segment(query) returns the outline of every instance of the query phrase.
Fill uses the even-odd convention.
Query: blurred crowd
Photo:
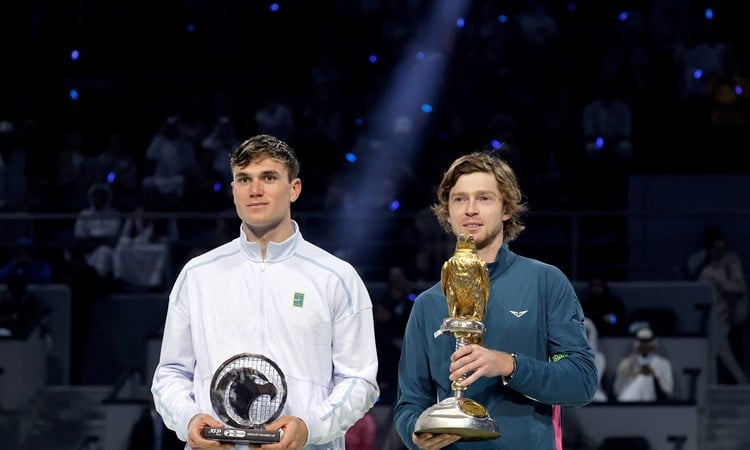
[[[750,140],[748,30],[749,7],[746,2],[683,0],[468,2],[461,20],[444,21],[437,33],[430,26],[442,4],[423,0],[398,1],[306,2],[298,0],[280,3],[252,2],[203,3],[191,2],[106,4],[77,1],[74,9],[59,5],[25,6],[3,18],[3,34],[18,43],[9,56],[52,61],[62,71],[64,84],[37,88],[34,65],[20,64],[2,74],[6,87],[0,109],[0,212],[79,213],[91,208],[91,192],[107,186],[109,213],[120,214],[120,226],[130,214],[197,212],[215,214],[231,208],[227,154],[233,146],[255,133],[271,133],[289,141],[300,154],[304,192],[295,209],[302,212],[398,211],[416,216],[412,233],[394,238],[417,240],[425,248],[414,263],[422,279],[435,275],[429,268],[444,255],[426,213],[442,170],[455,155],[479,148],[493,148],[513,163],[532,210],[621,209],[626,206],[627,174],[643,172],[746,172],[750,167],[734,156]],[[199,230],[176,230],[167,217],[155,220],[147,242],[174,239],[177,232],[207,239],[207,247],[235,231],[220,222]],[[431,74],[436,90],[425,99],[394,99],[392,92],[408,92],[419,63],[446,60],[445,70]],[[123,236],[119,227],[96,257],[105,273],[115,272],[117,243]],[[6,247],[29,235],[21,221],[2,222]],[[381,164],[377,193],[354,196],[368,171]],[[70,221],[43,232],[72,244],[78,237]],[[398,100],[403,104],[384,113],[380,105]],[[87,248],[80,253],[89,263],[94,257]],[[75,255],[50,255],[70,262]],[[385,150],[397,145],[404,153]]]

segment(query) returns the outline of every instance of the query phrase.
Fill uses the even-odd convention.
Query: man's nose
[[[475,199],[471,199],[467,201],[466,210],[466,214],[469,215],[474,215],[478,213],[477,203]]]

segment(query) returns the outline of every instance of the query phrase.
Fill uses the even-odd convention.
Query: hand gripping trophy
[[[441,273],[441,285],[448,304],[449,317],[443,320],[440,331],[453,335],[456,339],[456,350],[464,345],[481,343],[485,328],[482,322],[489,297],[489,275],[486,263],[478,258],[475,240],[471,235],[459,235],[454,255],[444,263]],[[421,414],[416,423],[415,433],[442,433],[460,435],[462,441],[480,441],[494,439],[500,436],[498,424],[489,415],[486,408],[481,404],[463,396],[467,388],[461,384],[464,377],[452,382],[453,397],[449,397],[430,407]]]

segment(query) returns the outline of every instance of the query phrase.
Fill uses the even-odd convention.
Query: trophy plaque
[[[441,271],[441,286],[448,304],[449,317],[443,320],[440,331],[453,336],[456,340],[456,350],[468,344],[480,344],[486,327],[482,322],[489,297],[489,274],[486,264],[478,258],[474,238],[469,235],[459,235],[454,255],[445,262]],[[481,404],[464,396],[467,387],[460,384],[464,377],[452,382],[453,396],[440,401],[423,412],[416,422],[415,433],[452,434],[461,436],[461,441],[481,441],[495,439],[500,436],[498,423],[490,417],[486,408]]]
[[[202,432],[203,438],[240,445],[274,443],[280,441],[282,431],[265,431],[264,426],[279,416],[286,401],[287,387],[284,375],[275,362],[263,355],[248,353],[242,353],[229,358],[216,370],[211,383],[211,401],[214,411],[228,427],[205,427]]]

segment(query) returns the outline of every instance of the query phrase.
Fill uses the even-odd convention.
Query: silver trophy
[[[450,317],[444,319],[439,331],[456,337],[456,349],[469,344],[481,344],[485,328],[482,322],[489,296],[489,274],[486,264],[478,258],[474,238],[469,235],[459,235],[454,255],[443,265],[441,273],[441,286],[447,300]],[[481,441],[495,439],[500,436],[498,423],[490,417],[486,408],[478,402],[464,397],[464,393],[468,388],[460,383],[466,378],[465,376],[451,383],[453,396],[445,399],[425,410],[418,419],[415,426],[415,433],[452,434],[461,436],[461,441]]]
[[[265,430],[265,425],[279,416],[286,401],[287,387],[284,375],[275,362],[263,355],[248,353],[242,353],[229,358],[216,370],[211,383],[211,402],[215,412],[228,427],[205,427],[202,432],[203,437],[207,439],[246,445],[280,442],[282,432]]]

